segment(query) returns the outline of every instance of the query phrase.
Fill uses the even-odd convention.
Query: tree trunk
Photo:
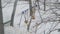
[[[30,15],[32,19],[35,19],[35,9],[36,8],[32,7],[32,2],[33,1],[29,0],[29,3]]]
[[[0,34],[4,34],[4,27],[3,20],[2,9],[1,0],[0,1]]]
[[[18,0],[15,0],[13,10],[11,18],[11,24],[9,25],[13,26],[14,18],[16,9],[17,3]]]
[[[46,9],[46,0],[44,0],[44,12]]]
[[[29,4],[30,14],[31,18],[33,13],[32,8],[32,4],[31,0],[29,0]],[[28,32],[30,27],[31,21],[31,20],[30,18],[29,25],[28,23],[27,27]]]
[[[31,17],[33,13],[32,8],[32,4],[31,0],[29,0],[29,7],[30,11],[30,15]]]
[[[28,25],[27,24],[27,28],[28,32],[31,24],[32,19],[35,19],[35,9],[36,8],[32,7],[32,2],[33,1],[29,0],[29,4],[30,14],[31,18]]]

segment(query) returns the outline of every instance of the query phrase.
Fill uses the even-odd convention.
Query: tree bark
[[[3,20],[2,9],[1,0],[0,1],[0,34],[4,34],[4,27]]]

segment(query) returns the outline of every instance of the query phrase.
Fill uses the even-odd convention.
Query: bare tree
[[[16,9],[17,3],[18,0],[15,0],[13,10],[11,18],[11,24],[9,25],[13,26],[14,18]]]
[[[1,0],[0,1],[0,34],[4,34],[4,29],[3,18],[2,11],[2,7]]]
[[[30,15],[31,17],[33,12],[32,9],[32,4],[31,0],[29,0],[29,7],[30,11]],[[29,28],[31,23],[31,18],[30,21],[28,25],[27,24],[27,29],[29,32]]]

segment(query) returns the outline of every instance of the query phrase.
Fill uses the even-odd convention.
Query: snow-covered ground
[[[27,24],[26,23],[24,23],[25,18],[24,18],[24,15],[26,16],[29,17],[29,16],[27,16],[27,14],[26,15],[24,14],[23,15],[21,13],[27,9],[29,9],[29,5],[27,1],[18,1],[18,3],[17,3],[16,12],[15,12],[15,18],[14,18],[14,27],[10,26],[9,23],[4,25],[5,34],[35,34],[35,30],[36,28],[35,27],[33,28],[33,26],[35,26],[37,22],[38,25],[41,22],[41,19],[39,15],[39,13],[38,10],[36,10],[35,18],[36,17],[35,20],[32,20],[31,26],[30,26],[30,32],[27,31]],[[54,27],[54,26],[51,26],[53,24],[54,25],[57,24],[58,22],[48,22],[48,23],[46,22],[46,23],[43,23],[42,24],[38,26],[36,34],[44,34],[44,31],[45,31],[45,33],[47,34],[47,32],[49,32],[50,27]],[[4,23],[8,21],[11,19],[11,15],[13,10],[13,3],[9,4],[5,8],[3,8],[3,20],[4,20]],[[45,11],[42,10],[40,10],[40,13],[42,17],[45,21],[48,20],[48,17],[50,17],[55,19],[57,17],[54,14],[51,14],[52,11],[47,11],[46,13]],[[57,30],[51,33],[51,34],[60,34],[60,32],[58,32]],[[22,15],[21,24],[20,26],[18,25],[20,23],[20,19]],[[59,23],[57,27],[54,28],[57,28],[57,29],[60,28],[60,24]],[[43,9],[43,5],[41,5],[41,9]],[[49,8],[48,6],[47,8]],[[58,13],[59,13],[59,10]],[[47,18],[47,19],[44,19]],[[47,23],[47,24],[46,23]],[[53,23],[54,23],[54,24]]]

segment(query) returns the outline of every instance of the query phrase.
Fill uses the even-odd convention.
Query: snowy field
[[[49,18],[52,18],[53,20],[59,19],[59,18],[56,18],[56,15],[55,14],[51,14],[52,13],[52,10],[47,11],[47,12],[43,11],[43,5],[41,4],[41,6],[40,6],[42,10],[39,10],[40,11],[41,17],[39,16],[39,13],[38,10],[36,9],[36,13],[35,13],[35,20],[32,20],[32,22],[30,26],[30,29],[29,32],[27,31],[27,24],[26,23],[24,23],[24,20],[25,20],[24,15],[28,18],[28,21],[30,19],[30,16],[26,14],[22,14],[22,12],[24,12],[26,9],[29,9],[29,3],[27,1],[18,1],[18,3],[17,3],[16,12],[15,12],[15,16],[14,16],[14,27],[10,26],[10,23],[8,23],[4,25],[4,32],[5,32],[5,34],[44,34],[45,31],[45,34],[49,34],[49,30],[52,30],[53,29],[54,30],[54,29],[59,29],[60,28],[60,23],[55,28],[53,28],[58,23],[58,21],[54,21],[54,22],[44,22],[41,25],[37,25],[37,32],[34,31],[36,30],[36,26],[34,25],[39,24],[41,22],[41,17],[44,19],[43,21],[47,21]],[[8,21],[11,20],[11,15],[13,10],[13,6],[14,4],[13,3],[9,4],[7,6],[3,8],[3,20],[4,20],[4,23]],[[60,32],[58,32],[58,30],[51,32],[51,34],[60,34]],[[57,11],[57,13],[59,13],[60,14],[60,10]],[[47,9],[49,9],[50,7],[47,6]],[[29,14],[29,12],[28,12],[29,10],[26,13],[28,13]],[[11,1],[14,2],[14,0]],[[34,29],[33,26],[35,26]],[[2,6],[4,6],[4,4]],[[23,17],[21,18],[21,16]],[[20,21],[20,19],[22,20]],[[18,25],[20,23],[20,25]],[[37,7],[36,8],[37,8]],[[51,20],[52,21],[52,20]],[[21,22],[21,23],[20,22]],[[53,24],[53,25],[52,25]]]

